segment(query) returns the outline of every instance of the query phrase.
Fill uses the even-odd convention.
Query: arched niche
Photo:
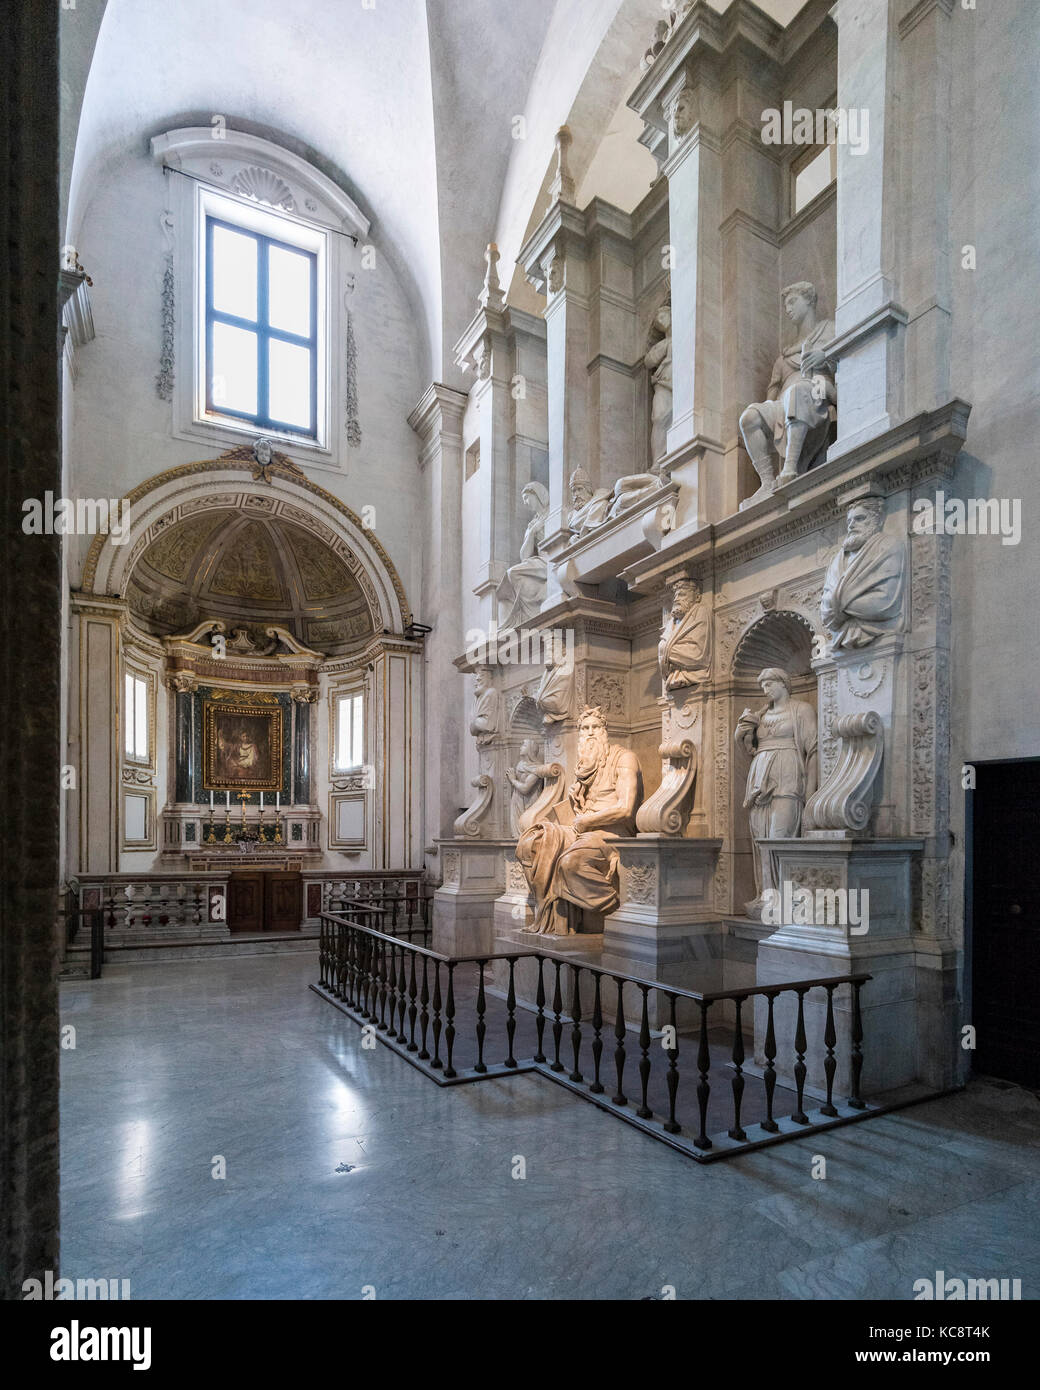
[[[757,692],[759,672],[770,667],[780,667],[792,678],[793,688],[803,698],[810,698],[815,705],[816,678],[811,666],[815,631],[808,619],[796,611],[780,609],[765,613],[746,630],[735,648],[732,664],[732,677],[737,691]]]
[[[205,514],[233,514],[254,518],[269,529],[273,525],[301,532],[321,543],[344,568],[363,596],[373,632],[402,634],[411,617],[403,587],[392,561],[372,531],[363,526],[358,516],[340,500],[313,482],[278,453],[264,478],[244,447],[217,459],[183,465],[150,478],[132,490],[122,502],[127,521],[120,539],[100,534],[93,538],[83,569],[81,593],[126,598],[136,566],[165,533]]]

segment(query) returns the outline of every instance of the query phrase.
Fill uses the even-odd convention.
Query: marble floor
[[[714,1165],[700,1166],[545,1080],[521,1075],[442,1090],[383,1046],[364,1050],[358,1026],[306,988],[317,975],[317,953],[110,966],[99,981],[71,981],[62,986],[62,1021],[75,1027],[75,1047],[62,1053],[62,1274],[71,1278],[127,1278],[137,1299],[627,1299],[675,1298],[912,1299],[914,1280],[935,1275],[1020,1278],[1026,1300],[1040,1289],[1040,1099],[1026,1090],[978,1080],[963,1094]],[[826,1178],[812,1177],[815,1155],[826,1158]]]

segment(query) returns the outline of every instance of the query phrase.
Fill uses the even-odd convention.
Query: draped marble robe
[[[883,633],[901,630],[906,564],[906,548],[903,542],[878,530],[856,550],[844,543],[833,558],[827,572],[821,602],[821,617],[835,648],[857,648],[865,646]]]
[[[659,644],[659,664],[665,689],[673,690],[702,683],[710,675],[711,657],[711,613],[707,604],[698,598],[680,618],[671,617]]]

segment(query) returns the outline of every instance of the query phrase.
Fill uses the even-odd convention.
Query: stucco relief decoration
[[[604,672],[599,672],[591,676],[589,687],[589,702],[601,707],[606,715],[624,716],[626,712],[625,688],[621,678]]]
[[[520,893],[527,897],[529,891],[528,884],[522,866],[513,859],[506,859],[506,883],[508,891]]]
[[[354,326],[354,317],[348,308],[345,313],[346,323],[346,337],[345,358],[346,376],[345,395],[346,417],[345,423],[347,444],[352,448],[360,448],[362,441],[362,434],[359,417],[358,385],[357,381],[358,357]]]
[[[840,873],[836,870],[812,866],[800,867],[795,866],[791,871],[793,887],[804,889],[814,893],[818,890],[839,890],[843,887]]]
[[[460,871],[460,854],[456,851],[448,850],[443,853],[443,880],[447,883],[458,883]]]
[[[175,288],[174,265],[174,236],[173,219],[170,211],[164,211],[159,219],[166,245],[160,302],[161,308],[161,327],[159,372],[156,377],[156,393],[159,399],[169,401],[173,398],[175,355]]]
[[[296,212],[296,201],[287,182],[271,171],[257,166],[247,166],[234,175],[230,182],[230,187],[241,196],[276,207],[291,213]]]

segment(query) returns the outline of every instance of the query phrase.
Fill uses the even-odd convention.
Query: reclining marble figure
[[[751,404],[741,413],[739,427],[748,454],[761,482],[757,491],[739,505],[743,509],[772,495],[775,487],[791,481],[804,472],[825,444],[830,418],[830,408],[837,401],[833,367],[821,349],[835,334],[834,321],[816,319],[817,290],[809,281],[791,284],[780,293],[784,308],[800,334],[797,341],[784,349],[775,362],[765,401]],[[782,471],[776,477],[774,454],[782,460]]]
[[[609,743],[605,720],[599,707],[585,707],[579,722],[578,762],[574,778],[563,801],[555,804],[544,819],[524,830],[515,850],[535,899],[535,921],[530,930],[538,934],[569,935],[581,930],[601,930],[601,919],[619,905],[618,857],[612,842],[635,834],[635,814],[642,798],[642,782],[638,759],[630,750]]]
[[[579,536],[597,527],[606,519],[612,495],[608,488],[594,489],[588,474],[580,468],[573,471],[569,480],[572,505],[567,524],[572,535]]]

